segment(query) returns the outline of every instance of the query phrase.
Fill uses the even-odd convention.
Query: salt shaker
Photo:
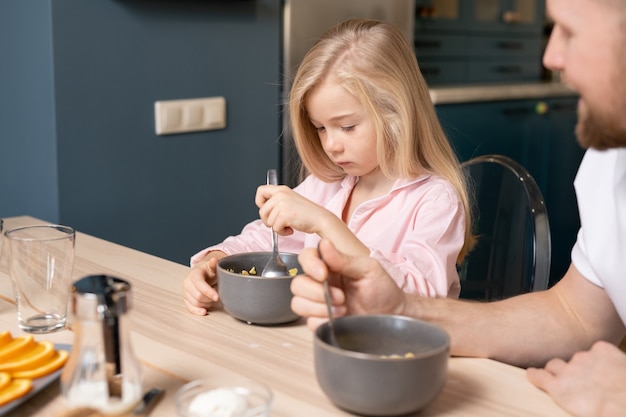
[[[94,407],[106,414],[117,414],[131,409],[140,401],[142,394],[142,371],[131,345],[128,313],[132,306],[131,285],[126,280],[106,275],[94,275],[85,277],[75,282],[71,289],[71,309],[75,336],[70,356],[61,376],[62,393],[68,405],[72,407]]]

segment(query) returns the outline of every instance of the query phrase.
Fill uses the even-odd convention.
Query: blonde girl
[[[353,19],[342,23],[326,32],[304,57],[293,81],[289,99],[289,111],[295,143],[304,167],[305,178],[294,190],[284,186],[263,185],[258,188],[255,200],[261,218],[246,225],[240,234],[201,251],[191,258],[192,269],[184,284],[184,298],[188,311],[204,315],[219,295],[213,286],[217,260],[224,256],[240,252],[272,250],[267,225],[281,235],[281,251],[298,253],[305,247],[314,247],[322,237],[328,239],[343,253],[375,257],[404,291],[429,296],[458,297],[460,288],[456,265],[466,254],[471,244],[469,204],[464,177],[456,157],[440,126],[425,82],[419,70],[412,47],[396,26],[372,19]]]

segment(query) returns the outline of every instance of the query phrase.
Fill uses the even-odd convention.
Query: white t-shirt
[[[622,322],[626,323],[626,148],[618,148],[605,151],[588,150],[583,159],[574,182],[579,208],[581,224],[576,243],[572,251],[572,262],[579,272],[591,282],[605,289],[621,318]]]

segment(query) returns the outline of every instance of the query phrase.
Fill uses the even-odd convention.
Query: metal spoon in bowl
[[[331,345],[336,347],[340,347],[339,343],[336,337],[334,326],[334,320],[332,312],[332,306],[330,294],[328,279],[323,282],[324,288],[324,293],[328,314],[328,323],[329,337],[329,341]]]
[[[336,347],[340,347],[339,343],[336,337],[334,326],[334,320],[332,312],[332,305],[330,293],[328,278],[323,282],[325,302],[327,307],[328,319],[329,341],[331,345]],[[324,260],[319,249],[319,244],[317,249],[318,255],[323,262]]]
[[[287,267],[281,258],[278,250],[277,237],[277,233],[272,229],[273,252],[271,256],[262,271],[261,277],[284,277],[290,275]],[[275,169],[269,169],[267,172],[267,185],[277,185],[277,173]]]

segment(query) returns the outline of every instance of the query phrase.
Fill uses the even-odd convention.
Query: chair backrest
[[[551,246],[548,216],[541,192],[532,176],[522,165],[504,155],[483,155],[464,162],[462,166],[467,176],[473,201],[473,211],[472,230],[477,239],[476,245],[459,267],[459,274],[461,281],[461,298],[484,300],[493,300],[505,298],[527,292],[542,290],[548,288],[551,254]]]

